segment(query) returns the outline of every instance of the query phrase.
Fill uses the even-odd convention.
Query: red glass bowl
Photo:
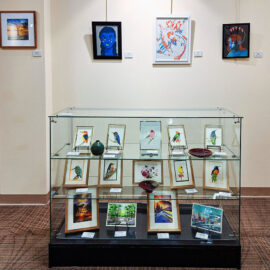
[[[193,148],[195,149],[191,149],[189,150],[189,154],[190,154],[197,157],[201,158],[206,157],[208,157],[212,155],[212,151],[211,151],[207,149],[199,148]]]
[[[140,181],[139,186],[147,192],[150,193],[156,188],[159,186],[159,183],[155,181],[151,180],[146,180],[141,182]]]

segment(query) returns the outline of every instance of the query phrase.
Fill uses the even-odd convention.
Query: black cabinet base
[[[116,246],[110,246],[78,244],[74,245],[62,244],[49,244],[49,267],[58,266],[139,266],[194,267],[213,267],[236,268],[240,268],[241,264],[241,245],[225,246],[209,246],[205,245],[197,246],[188,245],[182,246],[134,246],[130,245]]]

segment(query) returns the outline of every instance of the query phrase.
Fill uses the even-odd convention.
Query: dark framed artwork
[[[93,42],[93,53],[94,59],[122,59],[122,39],[121,26],[121,22],[92,22]]]
[[[36,20],[36,11],[0,11],[0,47],[8,49],[30,49],[37,48]]]
[[[242,23],[236,24],[238,23],[234,24],[223,24],[223,59],[240,58],[249,58],[250,42],[250,23]]]

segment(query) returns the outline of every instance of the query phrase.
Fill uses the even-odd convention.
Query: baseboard
[[[244,196],[270,196],[270,187],[242,187],[241,190],[241,195]]]
[[[49,201],[49,192],[46,194],[0,194],[0,204],[47,204]]]

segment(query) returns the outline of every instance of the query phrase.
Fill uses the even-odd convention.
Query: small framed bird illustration
[[[98,186],[101,187],[122,187],[123,175],[123,160],[119,160],[115,159],[113,160],[109,160],[105,159],[107,160],[101,160],[99,161],[98,180]]]
[[[195,187],[194,174],[193,170],[192,161],[191,160],[187,158],[187,160],[168,160],[170,179],[171,188],[174,189],[180,189],[193,188]]]
[[[168,128],[169,147],[170,145],[171,150],[182,148],[185,149],[187,148],[187,143],[185,131],[184,125],[168,125],[167,130]]]
[[[87,187],[88,185],[89,170],[90,164],[90,160],[80,159],[67,159],[65,165],[65,169],[64,173],[63,186],[68,188],[83,187]]]
[[[107,140],[107,149],[115,149],[122,150],[124,149],[125,137],[126,125],[122,124],[110,124],[108,125]]]
[[[226,160],[205,160],[204,163],[203,187],[203,189],[217,190],[222,191],[229,191],[229,176],[227,162]]]
[[[143,150],[160,150],[162,141],[161,136],[161,121],[141,121],[140,124],[140,149]]]
[[[207,148],[217,148],[221,149],[221,148],[223,144],[223,126],[221,125],[206,125],[205,128],[205,136],[204,141],[206,149]]]
[[[93,131],[93,127],[91,126],[76,126],[75,132],[74,135],[73,149],[76,151],[76,150],[80,151],[81,150],[89,150],[90,152],[90,147],[92,143]]]

